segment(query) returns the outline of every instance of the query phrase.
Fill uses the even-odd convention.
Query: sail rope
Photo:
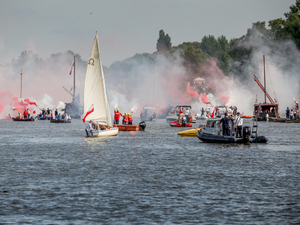
[[[275,98],[275,103],[278,103],[277,97],[275,91],[274,86],[273,88],[272,80],[270,76],[268,65],[266,62],[267,73],[269,77],[269,79],[271,83],[272,88],[274,92]]]

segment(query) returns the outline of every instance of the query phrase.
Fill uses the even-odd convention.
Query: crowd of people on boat
[[[91,133],[92,138],[95,131],[104,130],[108,130],[109,128],[108,126],[104,126],[104,125],[98,123],[98,122],[92,120],[91,119],[86,127],[86,130]]]
[[[130,113],[124,113],[124,115],[121,113],[120,113],[119,109],[115,110],[114,111],[114,124],[119,124],[120,117],[123,117],[122,122],[123,125],[132,125],[133,120],[132,115],[133,115],[133,111]]]
[[[177,119],[178,124],[182,125],[183,126],[187,125],[186,124],[186,123],[190,123],[193,119],[190,111],[188,107],[187,108],[175,109],[176,113],[178,117],[178,121]]]
[[[42,118],[49,119],[47,118],[58,120],[71,120],[71,117],[67,114],[65,113],[67,112],[61,113],[59,113],[57,107],[54,112],[54,117],[53,114],[53,110],[48,108],[46,109],[44,108],[40,111],[42,112],[38,115],[39,119],[44,119]]]
[[[295,120],[299,119],[299,107],[297,105],[292,109],[291,109],[288,107],[287,106],[286,113],[286,119]]]

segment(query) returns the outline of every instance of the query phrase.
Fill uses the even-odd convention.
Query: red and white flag
[[[86,117],[93,112],[94,112],[94,104],[92,104],[88,111],[87,111],[85,115],[82,115],[82,119],[84,123],[86,118]]]
[[[21,71],[20,75],[22,76],[23,74],[22,68]]]
[[[71,67],[69,74],[70,76],[72,72],[72,68],[73,68],[75,64],[75,60],[74,60]]]
[[[294,99],[294,101],[297,107],[298,106],[299,106],[297,101]]]
[[[216,110],[216,107],[214,106],[211,110],[210,115],[211,113],[211,118],[213,118],[215,114]]]

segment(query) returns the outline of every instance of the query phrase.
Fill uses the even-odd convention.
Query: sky
[[[98,0],[91,0],[83,1],[77,0],[51,1],[29,0],[0,0],[0,64],[5,64],[18,57],[22,51],[32,51],[43,59],[49,58],[51,54],[63,52],[70,50],[81,56],[83,60],[88,60],[96,31],[98,32],[102,64],[108,67],[115,61],[121,61],[138,53],[152,53],[156,51],[156,43],[161,29],[171,37],[172,47],[186,42],[200,41],[206,35],[213,35],[217,37],[224,35],[227,39],[238,38],[246,34],[248,28],[252,28],[252,23],[259,21],[265,21],[267,25],[269,20],[284,18],[284,13],[289,11],[290,5],[295,4],[295,0],[171,0],[112,0],[108,1]]]

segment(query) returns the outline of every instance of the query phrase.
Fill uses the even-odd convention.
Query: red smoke
[[[212,105],[211,104],[211,103],[207,101],[207,97],[206,93],[204,93],[200,95],[200,97],[203,103],[208,104]]]
[[[225,106],[226,104],[229,100],[229,96],[224,96],[226,95],[219,94],[218,96],[221,102],[222,106]]]

